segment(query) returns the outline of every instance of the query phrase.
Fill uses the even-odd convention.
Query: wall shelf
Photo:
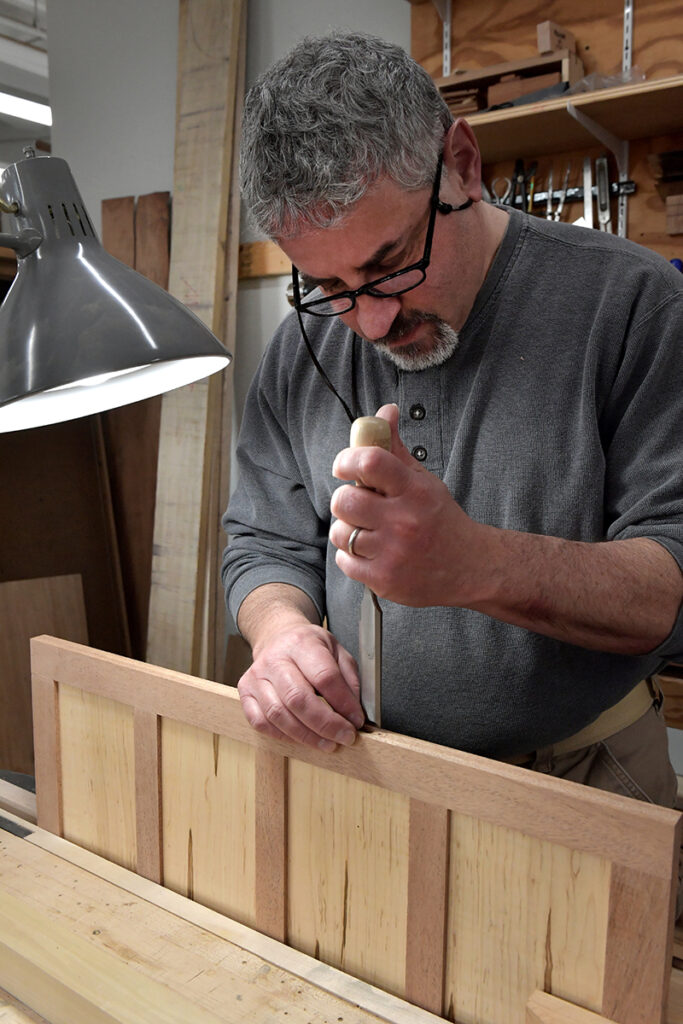
[[[574,106],[620,138],[629,140],[678,132],[683,128],[683,74],[677,76],[550,100],[546,102],[519,106],[496,111],[469,115],[466,119],[475,131],[484,163],[513,160],[521,155],[528,157],[596,146],[592,135],[567,112],[567,99],[571,99]]]

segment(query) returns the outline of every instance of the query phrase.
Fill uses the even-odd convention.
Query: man
[[[256,730],[329,749],[352,743],[363,720],[355,659],[362,583],[380,595],[384,616],[382,724],[391,729],[666,804],[674,800],[675,786],[656,689],[644,680],[683,651],[683,491],[680,459],[682,278],[656,254],[599,232],[549,222],[481,202],[481,160],[472,130],[462,118],[454,122],[428,75],[399,48],[356,33],[305,41],[253,86],[245,106],[242,163],[243,194],[257,224],[292,259],[297,310],[280,327],[259,368],[248,398],[238,452],[240,481],[224,522],[231,538],[223,568],[228,603],[255,659],[238,686],[245,714]],[[350,417],[376,412],[391,423],[392,451],[346,448]]]

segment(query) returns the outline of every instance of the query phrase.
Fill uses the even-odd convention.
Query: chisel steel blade
[[[359,635],[359,670],[361,689],[361,703],[368,721],[378,726],[381,726],[381,655],[382,633],[382,613],[376,596],[368,587],[364,587],[364,591],[361,603]]]
[[[365,585],[361,601],[359,631],[359,672],[361,687],[361,704],[369,722],[381,726],[382,617],[382,613],[377,596]],[[378,417],[360,417],[351,426],[350,447],[377,446],[391,450],[391,431],[388,422]]]
[[[592,166],[590,157],[586,157],[583,162],[583,179],[584,201],[584,216],[585,226],[593,228],[594,224],[593,219],[592,175]]]

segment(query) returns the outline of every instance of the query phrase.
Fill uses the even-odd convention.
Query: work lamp
[[[0,207],[16,221],[16,233],[0,234],[0,243],[17,253],[17,274],[0,309],[0,433],[59,422],[135,402],[196,381],[227,367],[232,357],[197,316],[161,288],[108,254],[99,242],[66,161],[26,151],[26,158],[8,167],[0,180]]]

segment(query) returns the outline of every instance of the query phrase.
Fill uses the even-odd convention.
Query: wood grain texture
[[[221,337],[225,321],[224,294],[235,111],[241,32],[246,31],[243,0],[180,0],[177,112],[169,291]],[[207,649],[206,632],[209,628],[209,613],[204,605],[216,571],[206,562],[209,532],[214,537],[216,509],[207,507],[217,463],[213,450],[218,444],[222,419],[222,383],[213,377],[210,384],[205,380],[165,395],[162,404],[147,654],[150,661],[185,670],[197,667]]]
[[[61,781],[65,837],[99,853],[105,854],[126,867],[134,868],[137,862],[135,806],[134,749],[134,709],[108,698],[91,694],[62,683],[59,688],[59,721]],[[42,824],[40,798],[38,804],[39,820]]]
[[[408,800],[402,795],[291,760],[289,771],[288,941],[296,948],[397,995],[404,995],[405,971],[408,850]]]
[[[162,726],[163,843],[164,885],[251,926],[255,923],[255,843],[254,750],[242,743],[231,740],[212,731],[202,730],[165,719]]]
[[[0,891],[45,915],[47,941],[66,928],[65,954],[73,949],[67,934],[71,932],[84,954],[80,962],[79,985],[94,981],[92,953],[107,953],[125,962],[128,970],[116,973],[123,982],[121,991],[108,1001],[111,987],[104,985],[99,1007],[128,1011],[125,1021],[150,1022],[156,1017],[130,1013],[134,1003],[126,1001],[128,992],[160,996],[159,1008],[176,996],[185,1010],[187,998],[197,1009],[215,1013],[223,1024],[246,1020],[264,1024],[280,1021],[296,1024],[323,1024],[341,1019],[361,1024],[383,1021],[393,1024],[436,1024],[437,1018],[311,959],[76,846],[38,830],[24,841],[0,831]],[[81,1024],[81,1018],[75,1015],[68,1024]],[[150,976],[160,988],[146,986]]]
[[[537,54],[536,26],[549,18],[574,34],[577,45],[577,53],[584,63],[587,75],[594,72],[610,76],[621,70],[623,22],[623,5],[613,3],[596,5],[588,0],[554,0],[551,8],[540,0],[514,0],[501,6],[493,0],[459,0],[454,7],[451,44],[453,69],[475,69],[511,60],[523,59]],[[633,61],[648,78],[663,78],[683,72],[683,29],[675,8],[665,0],[642,0],[634,17],[633,46]],[[441,20],[433,4],[425,3],[411,9],[411,54],[435,76],[441,72]]]
[[[537,990],[531,997],[527,1005],[526,1024],[614,1024],[605,1017],[581,1007],[578,1007],[556,997]]]
[[[45,632],[81,643],[87,643],[88,638],[81,575],[65,575],[0,583],[0,709],[0,768],[30,775],[34,774],[34,751],[31,688],[30,638]]]
[[[265,750],[256,750],[255,755],[255,774],[254,785],[255,807],[255,852],[255,925],[259,931],[281,942],[287,942],[287,907],[288,903],[287,876],[288,761],[285,757]]]
[[[8,811],[31,823],[35,823],[37,819],[36,808],[36,794],[27,790],[4,779],[0,779],[0,811]]]
[[[524,1024],[526,1002],[530,993],[540,987],[597,1011],[601,1006],[610,873],[609,862],[553,843],[532,840],[511,828],[499,827],[456,814],[451,819],[450,872],[445,991],[446,1017],[469,1024],[486,1024],[490,1021]]]
[[[36,816],[42,828],[60,835],[64,832],[61,747],[59,704],[59,689],[53,675],[42,676],[32,665],[32,702],[35,745]]]
[[[627,1020],[636,1024],[658,1024],[664,1020],[673,946],[674,893],[660,880],[628,872],[615,865],[612,869],[610,896],[608,940],[605,956],[605,977],[601,1008],[603,1014],[618,1021]],[[630,954],[626,934],[634,931],[642,937],[628,977],[623,977],[623,962]],[[670,922],[669,932],[648,933],[647,923],[655,914]],[[671,871],[677,876],[678,860],[677,856]]]
[[[445,943],[448,893],[449,812],[441,807],[413,799],[410,803],[406,931],[406,960],[405,997],[411,1002],[441,1016],[443,1010],[445,958]]]
[[[4,990],[0,989],[0,1024],[49,1024],[45,1017],[40,1016],[28,1008],[25,1004],[21,1004],[12,996]]]
[[[163,848],[161,770],[161,719],[155,714],[135,709],[133,722],[134,734],[134,780],[135,790],[136,872],[155,882],[161,883],[163,878]]]

